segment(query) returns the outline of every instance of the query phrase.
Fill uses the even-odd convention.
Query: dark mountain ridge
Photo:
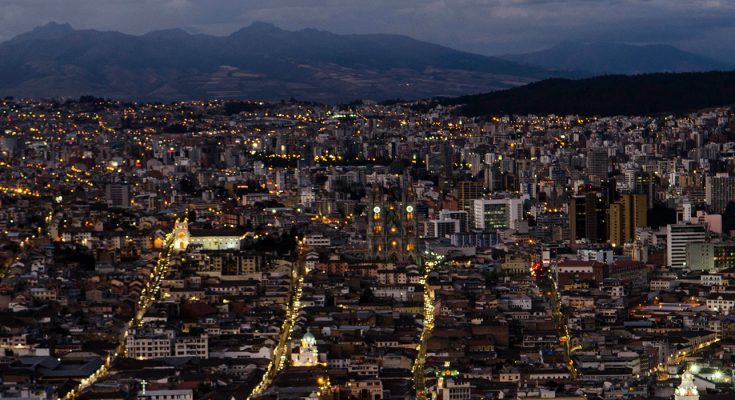
[[[266,23],[256,23],[223,37],[187,33],[179,29],[157,31],[138,36],[109,31],[75,30],[67,24],[50,23],[0,44],[0,94],[37,97],[91,95],[140,100],[178,100],[200,98],[234,98],[277,99],[293,97],[306,100],[339,101],[361,98],[417,98],[441,95],[457,95],[512,87],[549,76],[549,72],[541,68],[521,65],[507,60],[463,52],[397,35],[376,34],[358,35],[340,35],[313,29],[287,31]]]

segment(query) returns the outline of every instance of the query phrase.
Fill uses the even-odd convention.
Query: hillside
[[[612,115],[636,115],[683,112],[710,107],[735,104],[735,72],[707,72],[703,73],[665,73],[629,76],[605,76],[579,80],[549,79],[516,88],[484,94],[441,100],[446,103],[462,105],[460,113],[472,116],[506,114],[571,114],[607,116]]]

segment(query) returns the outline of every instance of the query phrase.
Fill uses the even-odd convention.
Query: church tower
[[[674,400],[699,400],[699,395],[697,387],[693,381],[693,374],[688,370],[682,374],[682,379],[680,385],[675,389],[675,393]]]
[[[188,220],[180,221],[182,220],[177,219],[175,223],[173,231],[174,239],[174,245],[173,247],[174,251],[185,251],[189,244],[189,239],[190,237],[188,227]]]
[[[404,177],[401,186],[386,188],[375,185],[369,195],[367,215],[368,219],[367,239],[368,245],[368,257],[372,259],[399,262],[418,262],[418,241],[415,202],[415,195],[411,184]]]

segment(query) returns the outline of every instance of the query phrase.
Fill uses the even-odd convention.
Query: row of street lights
[[[271,360],[266,370],[258,384],[247,398],[247,400],[253,399],[259,395],[269,387],[276,376],[285,366],[287,361],[287,350],[288,344],[291,340],[294,327],[298,318],[301,308],[301,301],[304,283],[304,264],[303,260],[304,250],[303,243],[299,241],[299,253],[296,268],[292,270],[292,279],[290,299],[284,320],[282,324],[279,340],[273,350]]]
[[[423,326],[417,350],[417,355],[412,370],[417,399],[423,400],[428,398],[425,380],[425,372],[424,368],[427,349],[427,344],[434,326],[435,299],[433,291],[428,283],[429,273],[443,262],[444,256],[433,252],[425,251],[426,259],[424,266],[424,274],[420,280],[420,284],[423,285],[424,293],[423,322]]]
[[[128,323],[120,335],[118,346],[113,354],[108,354],[103,363],[93,374],[81,380],[77,387],[69,391],[61,400],[74,400],[86,389],[92,386],[100,379],[108,375],[117,356],[126,354],[126,342],[131,328],[141,325],[143,317],[149,308],[155,301],[160,291],[160,285],[162,281],[168,273],[171,256],[173,252],[174,237],[173,232],[166,234],[164,246],[160,253],[153,271],[151,272],[144,288],[141,292],[137,303],[136,312],[132,319]]]

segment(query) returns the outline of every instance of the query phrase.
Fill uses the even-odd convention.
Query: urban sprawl
[[[427,103],[389,104],[358,102],[343,107],[291,102],[206,101],[164,104],[129,103],[85,97],[73,100],[0,100],[0,398],[13,400],[100,399],[179,400],[306,399],[310,400],[471,399],[735,399],[735,240],[735,119],[729,107],[680,115],[595,117],[546,115],[461,117],[456,108]]]

